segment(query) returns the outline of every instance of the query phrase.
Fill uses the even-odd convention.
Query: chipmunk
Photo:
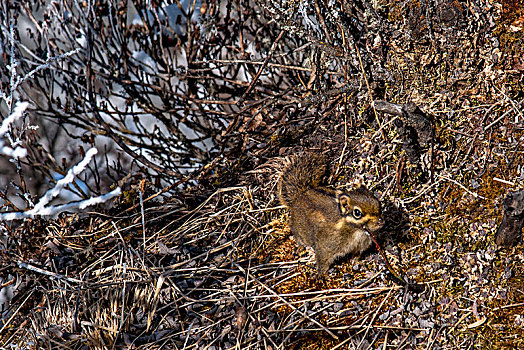
[[[291,156],[290,161],[281,174],[279,181],[279,195],[282,204],[288,207],[290,214],[290,229],[295,238],[300,244],[312,247],[316,255],[317,270],[321,275],[325,274],[336,258],[350,253],[359,255],[371,246],[373,241],[369,233],[378,231],[383,225],[380,202],[364,185],[348,192],[320,186],[322,179],[328,175],[327,159],[319,154],[309,153],[304,154]]]

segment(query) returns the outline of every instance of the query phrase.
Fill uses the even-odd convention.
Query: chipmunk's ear
[[[337,201],[339,208],[340,212],[343,216],[347,216],[351,211],[351,201],[350,197],[346,194],[340,191],[337,191]]]

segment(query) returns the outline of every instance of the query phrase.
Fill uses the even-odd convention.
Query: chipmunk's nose
[[[379,217],[378,222],[379,229],[380,228],[382,228],[384,226],[385,222],[385,220],[381,217]]]

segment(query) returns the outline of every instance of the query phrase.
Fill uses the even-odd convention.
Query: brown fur
[[[368,189],[363,186],[348,192],[335,190],[327,187],[320,186],[322,179],[327,173],[327,162],[324,157],[311,153],[292,156],[289,163],[282,172],[279,184],[280,201],[289,208],[290,216],[290,229],[296,240],[303,245],[312,247],[316,254],[317,266],[319,273],[324,274],[336,258],[350,253],[359,255],[371,246],[372,240],[367,232],[377,232],[383,225],[379,201]]]

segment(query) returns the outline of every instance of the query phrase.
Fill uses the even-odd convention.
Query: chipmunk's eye
[[[356,208],[353,211],[353,215],[355,219],[360,219],[362,217],[362,213],[360,209]]]

